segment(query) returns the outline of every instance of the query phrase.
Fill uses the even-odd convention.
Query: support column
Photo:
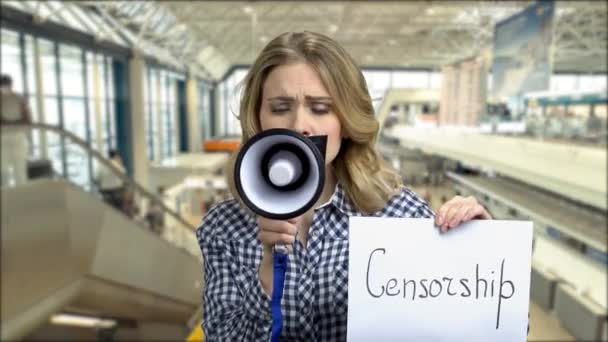
[[[139,53],[134,52],[133,56],[129,61],[129,83],[130,87],[129,91],[131,115],[131,123],[130,132],[132,144],[133,177],[136,182],[149,189],[149,177],[146,140],[145,121],[144,83],[145,79],[145,61]]]
[[[202,151],[202,135],[199,115],[203,115],[198,113],[199,103],[198,85],[196,79],[188,78],[186,82],[187,111],[188,123],[188,128],[189,153],[197,153]]]

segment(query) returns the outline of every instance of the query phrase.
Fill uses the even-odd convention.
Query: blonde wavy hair
[[[339,119],[345,137],[342,141],[340,150],[332,164],[337,180],[342,186],[350,202],[356,209],[365,213],[372,213],[383,208],[388,200],[403,187],[401,177],[382,157],[374,148],[379,130],[372,103],[363,74],[352,58],[337,42],[326,36],[312,32],[289,32],[280,35],[268,43],[254,62],[242,83],[243,88],[240,104],[240,113],[239,118],[242,130],[241,147],[253,136],[261,131],[259,119],[263,88],[266,78],[275,67],[291,63],[305,62],[315,69],[332,98],[335,111]],[[234,197],[240,200],[233,177],[234,163],[237,152],[231,158],[226,171],[228,185]]]

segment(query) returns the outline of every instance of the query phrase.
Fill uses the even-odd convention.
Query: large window
[[[201,140],[204,141],[211,138],[212,129],[211,126],[211,107],[210,96],[211,86],[207,82],[199,79],[197,83],[198,87],[198,108],[197,112],[198,122],[200,130],[201,136]]]
[[[103,54],[85,50],[77,46],[2,28],[2,72],[7,73],[13,78],[14,90],[22,94],[27,98],[33,121],[57,126],[74,134],[92,148],[99,150],[105,155],[108,148],[116,148],[115,120],[114,116],[115,100],[112,76],[112,58]],[[89,154],[71,140],[52,132],[46,133],[36,132],[30,135],[30,158],[49,158],[56,174],[63,176],[85,188],[90,188],[95,167]]]
[[[390,88],[403,88],[422,89],[426,89],[430,88],[430,73],[425,71],[394,71],[391,75],[391,79]]]
[[[578,89],[578,80],[576,75],[553,75],[550,79],[550,89],[556,91],[566,91]]]
[[[387,91],[394,88],[401,89],[439,89],[441,84],[441,78],[440,73],[436,72],[422,71],[396,70],[364,70],[362,71],[365,78],[370,95],[372,99],[375,110],[379,108]]]
[[[46,39],[38,38],[38,45],[41,59],[42,83],[43,109],[44,113],[43,118],[44,123],[57,126],[61,126],[61,119],[58,96],[58,63],[54,42]],[[61,175],[65,175],[63,160],[63,148],[60,136],[54,133],[46,133],[46,155],[51,161],[55,172]]]
[[[157,135],[157,128],[156,121],[157,115],[155,115],[157,108],[157,101],[153,100],[158,97],[154,94],[154,90],[156,90],[157,76],[158,71],[148,67],[146,68],[144,84],[145,107],[146,117],[146,133],[147,155],[149,160],[154,160],[155,152],[157,148],[155,144],[156,139],[153,138]]]
[[[26,77],[24,85],[24,93],[27,97],[29,108],[34,122],[42,122],[38,108],[38,104],[37,100],[38,94],[38,83],[36,77],[36,73],[37,65],[35,57],[36,53],[36,39],[30,35],[24,35],[24,48],[25,70]],[[42,132],[35,132],[30,135],[30,157],[37,159],[42,158],[44,154],[41,141],[43,136]]]
[[[176,94],[175,89],[175,83],[169,76],[169,72],[161,72],[162,81],[161,85],[162,93],[162,97],[164,101],[162,108],[161,118],[163,139],[162,150],[162,157],[165,158],[173,155],[173,146],[176,139],[174,132],[175,124],[174,116],[175,118],[175,98]]]
[[[146,138],[149,160],[159,161],[177,155],[178,145],[178,104],[177,81],[185,79],[183,75],[169,70],[152,65],[147,65],[144,77],[144,96],[146,125]]]
[[[19,34],[16,32],[3,29],[1,31],[1,50],[2,56],[1,65],[2,73],[7,74],[13,79],[13,89],[17,92],[23,94],[24,92],[23,72],[21,60],[21,51],[19,39]]]
[[[241,134],[241,130],[239,118],[239,109],[240,99],[242,92],[243,85],[242,83],[246,75],[248,70],[244,68],[237,68],[223,81],[218,86],[218,91],[217,106],[218,112],[215,117],[219,120],[216,124],[216,136],[238,136]]]
[[[71,132],[84,141],[89,141],[88,128],[89,118],[87,114],[86,104],[85,83],[85,70],[83,62],[83,51],[78,47],[60,44],[59,50],[61,73],[61,88],[64,129]],[[66,160],[67,172],[71,180],[82,186],[88,186],[91,176],[89,171],[88,154],[82,148],[70,141],[66,141]]]
[[[386,91],[391,88],[391,72],[387,71],[365,71],[364,69],[363,74],[366,81],[369,93],[372,99],[373,106],[377,110],[382,102],[384,96]]]

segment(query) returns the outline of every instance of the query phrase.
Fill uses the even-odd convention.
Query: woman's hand
[[[455,196],[455,197],[442,205],[440,209],[439,209],[435,218],[435,224],[444,232],[459,225],[461,223],[474,219],[492,219],[491,215],[488,212],[473,196],[464,197],[460,196]]]
[[[290,245],[294,243],[298,229],[297,227],[300,217],[293,218],[288,220],[277,220],[269,219],[264,217],[258,216],[257,221],[259,232],[258,236],[265,250],[272,250],[273,246],[277,244],[281,244]]]
[[[272,296],[273,272],[273,259],[272,250],[274,245],[279,244],[292,245],[295,241],[296,235],[298,230],[297,225],[302,217],[298,217],[287,220],[274,220],[258,216],[257,221],[259,229],[258,237],[262,243],[264,251],[262,261],[258,270],[258,276],[263,289],[268,296]]]

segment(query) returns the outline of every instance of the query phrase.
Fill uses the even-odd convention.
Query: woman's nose
[[[295,130],[299,133],[303,135],[309,137],[307,136],[311,136],[311,133],[307,130]]]
[[[311,136],[312,134],[312,130],[309,123],[305,113],[298,111],[298,113],[296,113],[296,116],[294,124],[294,130],[299,133],[305,136]]]

